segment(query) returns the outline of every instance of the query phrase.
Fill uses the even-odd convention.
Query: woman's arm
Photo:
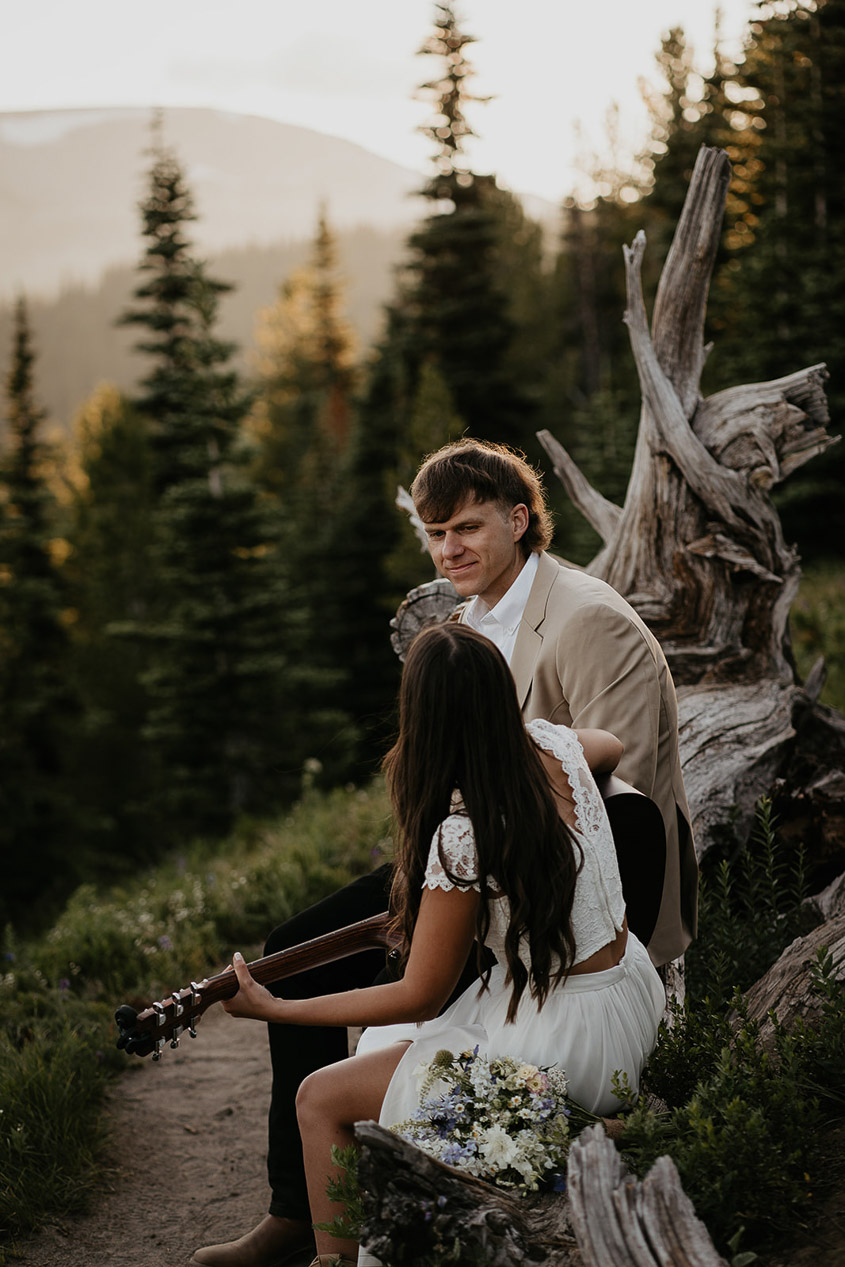
[[[430,1019],[438,1014],[457,983],[470,951],[474,937],[479,893],[473,889],[431,890],[423,891],[409,956],[403,977],[395,982],[303,1000],[288,1000],[274,996],[252,978],[242,957],[235,955],[233,966],[240,985],[239,993],[221,1004],[230,1015],[291,1024],[343,1026],[377,1025]]]
[[[616,768],[624,752],[624,747],[620,740],[608,731],[599,729],[577,729],[575,732],[582,746],[588,766],[595,773],[609,773]]]

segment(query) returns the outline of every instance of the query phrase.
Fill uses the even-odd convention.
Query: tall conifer
[[[432,209],[419,230],[410,237],[405,284],[399,302],[410,328],[404,347],[411,392],[415,392],[421,364],[431,362],[443,378],[468,429],[477,436],[518,444],[533,438],[529,403],[517,386],[509,360],[515,329],[500,265],[500,220],[503,208],[492,176],[480,176],[472,172],[465,146],[473,133],[466,116],[467,105],[485,100],[471,94],[469,82],[475,73],[466,51],[476,38],[462,31],[452,4],[437,4],[434,29],[419,52],[439,64],[435,76],[421,87],[421,96],[431,103],[433,114],[421,130],[433,141],[432,171],[422,190]]]
[[[150,702],[145,734],[159,765],[160,806],[176,832],[224,832],[239,812],[265,810],[296,785],[303,754],[295,688],[297,665],[284,585],[284,562],[253,485],[247,478],[240,436],[248,401],[228,360],[233,348],[215,335],[218,299],[229,287],[207,275],[205,267],[193,257],[184,227],[194,214],[181,166],[171,153],[159,148],[150,173],[149,192],[141,207],[146,250],[141,266],[145,279],[135,292],[135,305],[123,318],[146,331],[138,346],[152,364],[135,407],[149,420],[154,498],[152,555],[158,587],[150,618],[126,629],[146,642],[151,654],[144,680]]]
[[[25,301],[21,297],[16,307],[11,366],[6,379],[8,446],[0,464],[0,762],[0,854],[3,876],[0,892],[0,920],[12,918],[24,924],[45,917],[51,900],[78,876],[78,841],[67,779],[77,707],[68,679],[67,597],[53,547],[56,536],[55,504],[46,479],[47,450],[39,432],[44,417],[35,400],[33,377],[34,355]]]
[[[711,370],[736,381],[776,377],[786,368],[826,361],[831,371],[829,398],[834,432],[840,431],[845,399],[842,383],[845,370],[845,173],[839,152],[845,121],[845,0],[792,0],[761,6],[729,88],[730,152],[743,200],[729,215],[726,235],[727,261],[713,288],[710,310],[717,346]],[[793,477],[777,498],[787,535],[797,539],[805,555],[827,555],[845,534],[842,485],[845,474],[845,445],[838,444]]]
[[[80,740],[76,792],[88,808],[87,839],[102,873],[130,869],[155,858],[161,834],[151,782],[151,754],[143,738],[148,702],[142,680],[151,652],[150,644],[114,634],[128,622],[138,624],[151,619],[157,586],[152,563],[152,468],[148,423],[114,386],[102,383],[81,407],[74,419],[68,538],[71,550],[65,569],[72,584],[77,617],[72,629],[75,675],[86,712],[86,724]]]

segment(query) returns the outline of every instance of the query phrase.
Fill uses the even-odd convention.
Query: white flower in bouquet
[[[543,1068],[509,1057],[490,1058],[478,1055],[478,1047],[459,1055],[443,1050],[415,1071],[420,1078],[420,1107],[409,1120],[394,1125],[391,1129],[442,1162],[499,1185],[535,1191],[542,1185],[561,1190],[569,1141],[568,1110],[566,1103],[567,1080],[563,1071],[555,1067]]]

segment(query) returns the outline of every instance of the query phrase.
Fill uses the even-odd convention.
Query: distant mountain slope
[[[130,351],[138,332],[114,327],[137,281],[134,271],[143,249],[138,208],[150,164],[151,110],[120,108],[0,114],[0,374],[5,373],[11,344],[11,304],[18,290],[27,294],[35,338],[37,395],[50,416],[64,428],[96,384],[105,379],[129,389],[143,368]],[[184,162],[198,217],[189,229],[199,255],[209,260],[213,275],[233,283],[236,290],[221,303],[222,333],[249,352],[256,309],[271,302],[290,271],[305,261],[322,203],[339,240],[340,266],[348,282],[348,313],[364,349],[378,332],[382,307],[392,290],[392,267],[399,258],[410,228],[429,208],[415,193],[424,178],[347,141],[265,119],[210,110],[173,108],[163,111],[164,140]],[[558,213],[554,205],[531,195],[523,199],[528,214],[556,230]]]
[[[20,289],[48,296],[75,282],[96,282],[109,266],[135,262],[139,253],[139,203],[150,163],[151,109],[112,109],[0,113],[0,300]],[[407,228],[420,214],[421,200],[410,195],[421,185],[420,174],[383,159],[348,141],[271,120],[204,109],[165,109],[164,138],[184,162],[198,213],[193,236],[202,255],[227,248],[311,238],[322,201],[336,230],[366,224],[381,229]]]
[[[131,265],[109,268],[95,285],[70,285],[54,298],[36,298],[28,302],[36,353],[35,376],[36,397],[52,422],[67,430],[76,411],[98,384],[106,379],[129,391],[150,367],[130,350],[139,337],[138,329],[115,326],[116,319],[127,307],[139,277]],[[211,275],[234,284],[234,290],[221,299],[220,334],[239,344],[238,367],[250,372],[249,358],[257,311],[275,300],[280,284],[309,258],[311,241],[301,241],[229,249],[209,257]],[[358,228],[337,234],[339,271],[345,282],[345,313],[356,329],[362,353],[379,332],[383,305],[392,293],[394,264],[401,258],[407,231]],[[0,301],[0,376],[6,374],[12,342],[12,303]],[[0,439],[5,429],[0,411]]]

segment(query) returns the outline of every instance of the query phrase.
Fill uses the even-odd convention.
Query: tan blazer
[[[605,582],[562,564],[543,552],[517,635],[511,666],[525,720],[540,718],[578,728],[598,727],[613,732],[626,747],[616,774],[658,803],[666,828],[667,858],[662,901],[655,930],[647,949],[657,966],[680,955],[696,932],[698,872],[680,766],[676,694],[669,669],[659,644],[630,605]]]

